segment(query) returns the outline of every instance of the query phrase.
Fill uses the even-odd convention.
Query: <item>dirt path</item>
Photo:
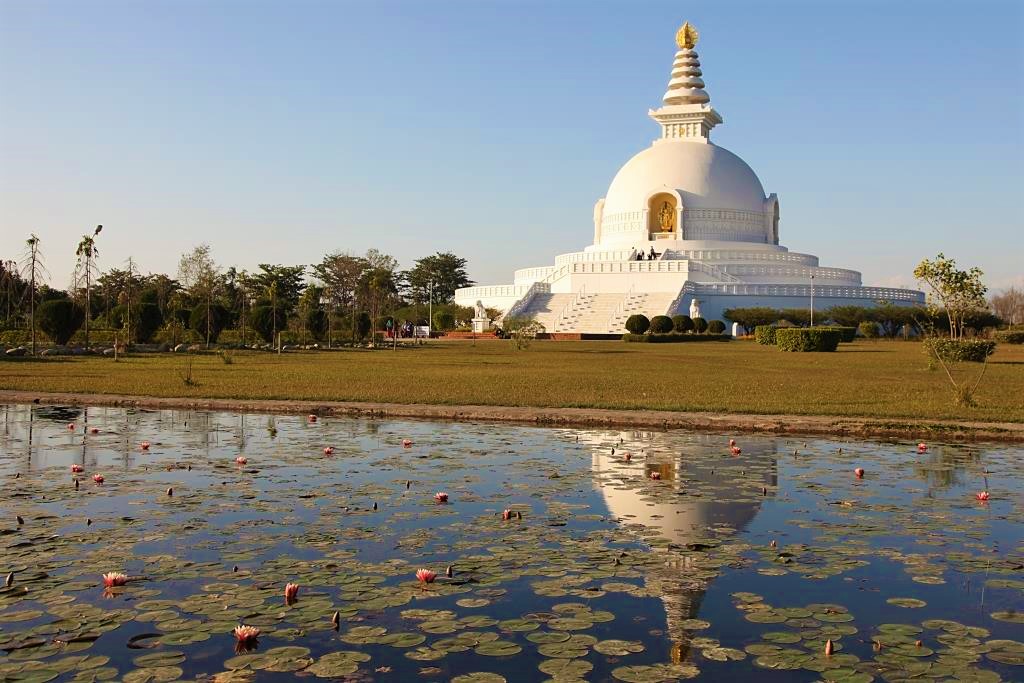
[[[860,418],[825,416],[731,414],[688,412],[466,405],[443,405],[287,400],[256,400],[148,397],[104,394],[57,393],[0,390],[0,402],[134,407],[152,409],[181,409],[244,412],[260,412],[402,418],[417,418],[471,421],[498,421],[553,426],[607,428],[686,429],[722,432],[750,432],[915,439],[1024,442],[1024,423],[961,422],[899,418]]]

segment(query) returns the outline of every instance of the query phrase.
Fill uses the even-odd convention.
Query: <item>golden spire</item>
[[[676,35],[676,43],[680,49],[693,49],[699,40],[699,33],[687,20],[678,31]]]

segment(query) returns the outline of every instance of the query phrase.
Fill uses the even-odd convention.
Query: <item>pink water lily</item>
[[[742,451],[740,447],[736,446],[731,446],[731,452],[733,456],[741,454]]]
[[[989,491],[982,491],[975,494],[975,497],[980,501],[988,501],[990,496]]]
[[[73,423],[68,423],[67,425],[67,429],[70,431],[74,431],[76,429],[76,425]]]
[[[104,475],[96,473],[98,474],[94,474],[92,478],[95,483],[103,483],[105,480]]]
[[[732,447],[736,446],[736,442],[735,439],[730,439],[729,442],[729,446]]]
[[[236,464],[242,465],[247,464],[248,461],[246,457],[242,456],[237,456],[235,459]]]
[[[419,569],[416,573],[416,577],[419,582],[428,584],[434,582],[437,576],[436,573],[428,569]]]
[[[150,446],[151,446],[150,442],[146,441],[141,441],[140,446],[141,450],[149,450]]]
[[[434,496],[435,500],[440,503],[447,503],[449,499],[448,493],[444,492],[437,492]]]
[[[831,656],[834,652],[834,645],[831,639],[827,639],[825,644],[824,651],[825,656]]]
[[[103,585],[106,587],[124,586],[127,582],[128,578],[126,574],[119,572],[110,572],[102,575]]]
[[[411,448],[413,445],[413,441],[410,439],[403,439],[402,444],[403,448]]]
[[[512,517],[513,513],[511,509],[505,509],[502,513],[502,519],[506,521],[512,519]]]
[[[334,447],[330,446],[327,446],[323,448],[323,453],[326,455],[332,455],[335,451]]]
[[[921,442],[917,444],[917,449],[919,453],[923,453],[927,451],[928,447],[926,443],[922,442]]]
[[[856,478],[861,479],[864,477],[865,471],[863,468],[857,467],[859,468],[855,468],[854,473],[856,477]]]
[[[84,471],[84,467],[82,465],[78,464],[72,464],[71,467],[71,471],[74,473],[80,473]]]
[[[299,589],[299,584],[293,583],[288,583],[285,587],[284,594],[285,600],[290,603],[296,599]]]
[[[94,434],[98,434],[100,430],[98,428],[94,427],[90,429],[90,433],[96,435]]]
[[[652,471],[649,476],[651,480],[660,480],[661,478],[661,473],[657,471]]]
[[[240,643],[250,643],[254,641],[259,637],[261,630],[257,627],[240,624],[233,629],[233,633],[236,639]]]
[[[313,423],[317,422],[317,415],[313,414],[309,414],[307,418],[309,423]]]
[[[627,452],[623,456],[625,461],[630,462],[632,458],[632,457],[631,453]]]

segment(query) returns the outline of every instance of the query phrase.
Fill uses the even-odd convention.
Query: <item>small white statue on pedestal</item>
[[[474,317],[472,321],[472,328],[474,333],[482,333],[488,330],[491,326],[491,322],[487,314],[486,309],[480,300],[478,300],[475,305],[475,310]]]
[[[689,318],[694,319],[702,317],[701,313],[700,304],[699,300],[695,297],[691,299]]]

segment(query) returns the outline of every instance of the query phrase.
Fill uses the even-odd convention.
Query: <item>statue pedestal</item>
[[[472,318],[472,329],[474,333],[483,333],[490,329],[491,325],[489,318]]]

